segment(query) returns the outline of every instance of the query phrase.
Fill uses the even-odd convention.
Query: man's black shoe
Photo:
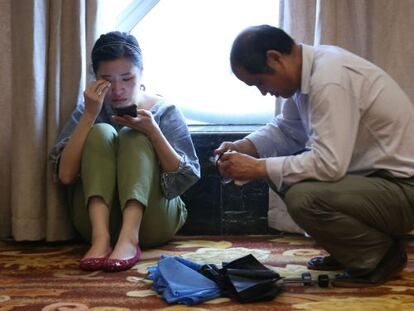
[[[311,258],[307,263],[307,268],[311,270],[330,271],[340,270],[344,269],[344,268],[335,258],[330,255],[328,256],[319,256]]]
[[[376,286],[380,285],[389,280],[399,275],[400,272],[404,269],[407,264],[407,254],[399,244],[394,244],[388,251],[375,269],[371,272],[365,275],[361,276],[353,276],[351,273],[347,272],[337,275],[332,282],[332,286],[343,287],[349,287],[353,288],[358,287],[369,287]]]

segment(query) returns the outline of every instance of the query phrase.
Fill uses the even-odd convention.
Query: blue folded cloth
[[[190,305],[200,303],[204,301],[218,297],[221,295],[221,291],[215,282],[202,275],[200,272],[201,265],[182,258],[177,256],[168,256],[162,255],[157,265],[148,268],[149,275],[148,278],[152,280],[153,284],[152,288],[164,298],[167,303],[176,303]]]

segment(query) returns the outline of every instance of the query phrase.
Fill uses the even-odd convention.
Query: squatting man
[[[414,228],[414,105],[396,82],[383,70],[366,60],[343,49],[333,46],[311,46],[297,43],[283,30],[267,25],[248,27],[238,35],[233,43],[230,56],[231,68],[236,77],[249,86],[256,86],[263,95],[269,94],[285,98],[281,113],[268,124],[242,139],[232,142],[223,142],[214,152],[219,157],[218,168],[222,175],[241,182],[254,179],[263,179],[282,197],[293,220],[328,252],[329,256],[312,258],[307,264],[309,269],[324,270],[344,269],[332,282],[333,286],[360,287],[379,285],[397,275],[407,264],[407,257],[398,237]]]

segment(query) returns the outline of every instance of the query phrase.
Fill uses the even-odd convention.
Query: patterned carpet
[[[151,283],[145,279],[147,267],[156,263],[161,254],[174,255],[181,255],[188,259],[202,263],[216,263],[227,262],[250,253],[270,268],[274,269],[283,276],[297,276],[306,271],[305,263],[310,257],[324,253],[312,240],[299,236],[234,236],[204,237],[178,237],[169,244],[157,249],[144,251],[142,260],[129,271],[116,273],[96,272],[91,273],[80,271],[77,267],[80,258],[88,247],[82,244],[51,244],[0,242],[0,310],[41,310],[45,311],[92,310],[96,311],[159,310],[221,310],[281,310],[369,310],[414,310],[414,241],[408,241],[409,265],[403,272],[401,278],[391,281],[380,287],[360,289],[320,288],[313,286],[289,285],[273,301],[250,304],[240,304],[227,298],[220,298],[190,307],[179,305],[168,305],[150,289]],[[318,275],[312,271],[313,276]]]

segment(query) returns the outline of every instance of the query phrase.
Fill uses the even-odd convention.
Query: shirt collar
[[[313,47],[308,45],[302,44],[301,43],[302,49],[302,64],[301,83],[301,87],[299,92],[302,94],[308,94],[310,89],[310,84],[312,69],[313,64],[314,60],[314,54],[315,52]]]

